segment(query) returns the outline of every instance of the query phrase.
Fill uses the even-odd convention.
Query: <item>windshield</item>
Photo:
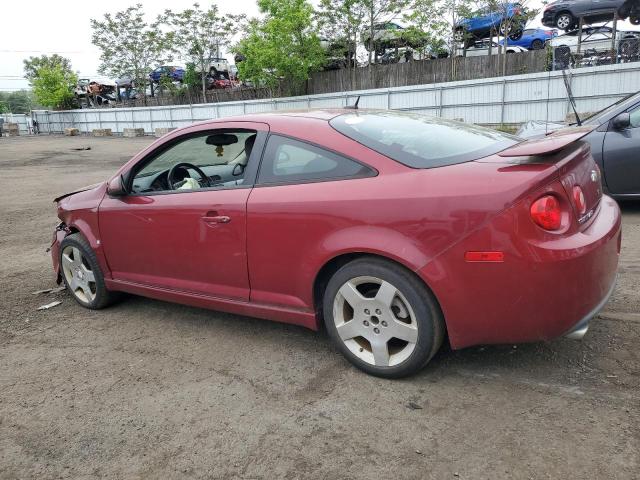
[[[520,138],[483,127],[424,115],[394,111],[364,111],[339,115],[330,121],[331,126],[344,135],[388,157],[412,168],[432,168],[470,161],[496,153],[522,141]]]
[[[583,119],[582,123],[589,124],[600,124],[604,121],[607,120],[607,116],[612,113],[619,108],[625,103],[627,102],[630,104],[640,101],[640,92],[631,94],[625,97],[597,112]]]

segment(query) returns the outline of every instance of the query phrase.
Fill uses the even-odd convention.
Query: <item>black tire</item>
[[[531,48],[532,50],[536,50],[543,49],[544,47],[544,43],[543,41],[539,39],[534,39],[531,44]]]
[[[556,28],[566,31],[572,29],[576,22],[574,17],[570,13],[565,11],[566,12],[560,12],[556,17],[554,21]]]
[[[464,42],[467,35],[465,30],[463,29],[465,28],[456,28],[454,32],[454,38],[455,42],[460,43]]]
[[[640,16],[636,15],[632,15],[631,17],[630,15],[629,22],[633,25],[640,25]]]
[[[329,335],[337,349],[355,366],[368,374],[386,378],[401,378],[415,373],[422,369],[436,353],[442,344],[445,333],[444,319],[436,299],[423,282],[410,271],[394,262],[376,257],[362,257],[343,266],[331,278],[325,290],[323,302],[324,322]],[[400,293],[409,305],[415,317],[417,336],[413,349],[404,360],[397,364],[389,366],[380,366],[374,365],[356,356],[339,336],[334,317],[334,302],[339,291],[346,283],[361,277],[374,277],[389,283]],[[390,355],[389,343],[385,342],[385,348]],[[370,316],[371,322],[376,317]],[[356,321],[355,317],[348,322]],[[384,320],[381,324],[386,327]]]
[[[94,252],[85,238],[79,233],[74,233],[64,238],[60,246],[60,257],[59,257],[62,279],[70,295],[82,306],[89,309],[101,309],[106,307],[112,303],[116,298],[116,294],[106,289],[103,274]],[[67,247],[77,248],[81,254],[80,262],[91,271],[94,277],[93,286],[91,290],[95,297],[90,299],[83,295],[77,287],[74,291],[71,285],[71,280],[69,277],[69,269],[65,268],[63,256]]]

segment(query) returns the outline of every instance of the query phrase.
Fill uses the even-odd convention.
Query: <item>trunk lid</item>
[[[573,208],[578,225],[581,230],[587,227],[591,218],[596,214],[602,195],[602,189],[600,171],[592,156],[590,147],[587,143],[578,141],[583,137],[591,132],[595,127],[591,126],[583,126],[559,130],[543,138],[522,142],[491,157],[478,160],[482,162],[493,162],[522,165],[531,164],[552,164],[556,169],[565,192]],[[584,209],[580,208],[574,194],[574,187],[580,187],[584,200]]]

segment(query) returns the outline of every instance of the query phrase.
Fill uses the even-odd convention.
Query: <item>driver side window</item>
[[[640,106],[636,106],[634,109],[629,112],[630,114],[630,125],[632,128],[636,128],[640,127]]]
[[[220,130],[200,133],[195,135],[189,135],[163,150],[135,172],[132,183],[132,193],[143,193],[192,190],[204,188],[234,188],[244,184],[249,160],[258,133],[254,130]]]

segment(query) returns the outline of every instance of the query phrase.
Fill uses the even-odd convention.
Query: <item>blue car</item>
[[[464,18],[455,24],[454,39],[460,43],[464,42],[466,46],[470,45],[477,39],[487,38],[492,36],[492,32],[496,32],[503,36],[508,35],[510,39],[515,41],[521,38],[524,27],[524,16],[525,10],[520,3],[507,3],[502,5],[491,7],[485,7],[475,12],[468,18]]]
[[[508,46],[517,46],[529,49],[530,50],[535,50],[544,48],[545,42],[558,35],[558,30],[553,30],[533,28],[524,30],[520,39],[516,40],[509,39]],[[498,43],[504,44],[504,40],[502,40]]]
[[[152,71],[149,75],[149,79],[153,82],[158,83],[162,76],[167,76],[170,80],[182,82],[185,72],[184,68],[173,66],[161,66]]]

